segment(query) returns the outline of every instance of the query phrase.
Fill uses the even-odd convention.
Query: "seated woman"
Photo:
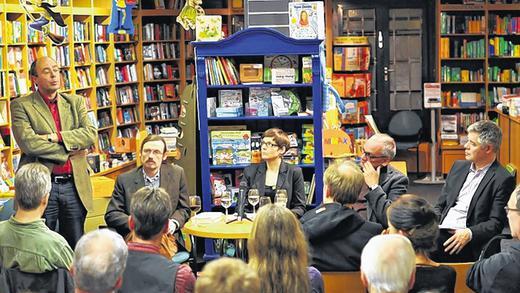
[[[287,192],[287,206],[299,219],[305,212],[305,199],[303,174],[301,168],[283,162],[282,157],[289,147],[290,143],[288,135],[279,128],[272,128],[265,131],[262,138],[261,149],[261,155],[263,162],[257,164],[253,164],[244,169],[242,181],[246,183],[249,188],[258,189],[260,196],[270,196],[273,203],[276,190],[284,188]]]
[[[312,267],[308,267],[308,252],[306,240],[299,222],[293,214],[285,207],[273,204],[269,204],[260,208],[255,218],[248,243],[249,265],[257,272],[260,279],[260,291],[264,293],[287,292],[311,292],[316,293],[323,292],[323,280],[319,271]]]
[[[452,267],[441,265],[433,261],[429,257],[429,253],[435,249],[435,245],[439,232],[437,216],[432,207],[427,201],[415,195],[407,194],[402,196],[391,204],[387,212],[388,224],[388,233],[401,234],[407,237],[411,241],[416,253],[416,273],[414,287],[408,292],[432,292],[447,293],[454,292],[456,273]]]

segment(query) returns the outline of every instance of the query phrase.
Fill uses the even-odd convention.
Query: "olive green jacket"
[[[58,98],[58,107],[61,124],[62,143],[50,142],[39,136],[57,132],[51,111],[37,90],[29,95],[14,99],[11,103],[12,126],[13,134],[22,152],[19,166],[32,162],[40,162],[51,170],[57,164],[64,164],[67,160],[71,151],[81,149],[87,149],[95,143],[97,136],[97,130],[88,118],[83,96],[79,96],[60,93]],[[75,185],[84,207],[90,211],[92,207],[92,189],[86,156],[73,156],[71,160]]]

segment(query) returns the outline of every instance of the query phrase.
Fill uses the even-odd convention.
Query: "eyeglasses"
[[[262,141],[261,144],[261,146],[265,146],[269,148],[278,147],[279,147],[279,145],[269,142]]]
[[[159,150],[144,149],[143,148],[142,153],[148,155],[152,154],[156,156],[162,155],[163,153],[163,152]]]
[[[520,209],[512,208],[511,208],[507,206],[504,207],[504,208],[507,214],[510,210],[511,211],[519,212],[520,210]]]
[[[363,151],[363,155],[361,155],[370,159],[377,159],[388,158],[385,156],[377,156],[369,152],[366,152],[364,149]]]

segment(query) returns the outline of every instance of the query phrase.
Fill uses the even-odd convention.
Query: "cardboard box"
[[[113,145],[115,149],[115,152],[119,153],[123,153],[136,152],[136,140],[135,138],[117,137],[114,140],[114,141]]]

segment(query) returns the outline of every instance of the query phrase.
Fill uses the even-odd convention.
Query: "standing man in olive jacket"
[[[48,227],[55,231],[59,223],[59,232],[67,241],[73,249],[84,232],[84,224],[87,213],[92,207],[92,188],[86,158],[87,149],[95,143],[97,134],[96,128],[87,117],[87,111],[83,97],[58,93],[61,86],[61,80],[59,67],[55,60],[49,57],[41,57],[34,61],[30,68],[31,81],[38,89],[28,96],[14,99],[11,103],[12,125],[13,134],[22,152],[20,163],[20,167],[30,162],[39,162],[45,165],[51,172],[52,187],[48,204],[43,216]]]

